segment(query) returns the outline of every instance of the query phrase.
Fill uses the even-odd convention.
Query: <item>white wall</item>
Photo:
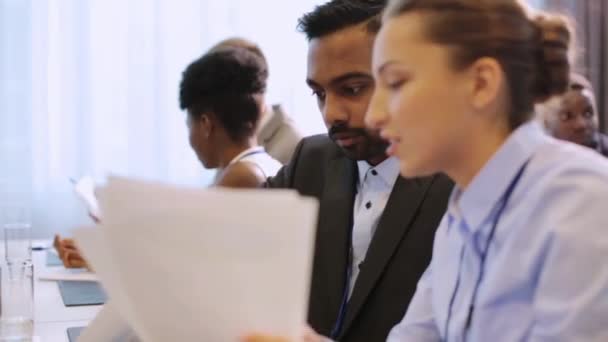
[[[305,83],[306,42],[304,36],[296,31],[297,18],[323,0],[282,1],[278,0],[21,0],[0,0],[0,201],[22,202],[32,210],[34,232],[38,236],[50,236],[55,232],[68,233],[73,226],[88,223],[82,207],[74,197],[68,178],[91,175],[101,181],[108,173],[202,186],[209,183],[213,173],[203,170],[188,146],[184,114],[179,111],[177,100],[179,80],[184,67],[219,40],[232,36],[242,36],[258,42],[269,58],[270,72],[269,100],[281,102],[304,132],[310,134],[324,131],[320,115]]]

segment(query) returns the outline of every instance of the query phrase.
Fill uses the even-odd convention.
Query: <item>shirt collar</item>
[[[371,176],[371,170],[375,170],[378,174],[377,177],[380,177],[387,187],[392,188],[398,177],[400,172],[399,167],[399,160],[395,157],[390,157],[385,160],[379,164],[375,166],[371,166],[367,161],[357,161],[359,180],[359,185],[363,184],[367,176]]]
[[[539,145],[545,142],[548,138],[538,123],[531,122],[523,125],[516,129],[483,167],[464,191],[457,187],[453,191],[448,204],[448,212],[449,216],[462,218],[472,232],[479,230],[481,225],[488,217],[509,186],[516,174],[531,157]]]

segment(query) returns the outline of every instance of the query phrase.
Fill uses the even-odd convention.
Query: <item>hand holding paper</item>
[[[67,268],[89,268],[89,266],[82,256],[80,251],[73,240],[69,238],[63,238],[59,235],[56,235],[54,239],[53,245],[57,253],[63,264]]]

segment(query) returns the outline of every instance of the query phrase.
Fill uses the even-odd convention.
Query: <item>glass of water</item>
[[[32,341],[33,335],[34,300],[33,287],[33,264],[29,262],[5,264],[0,265],[0,341],[12,342],[21,341]]]
[[[0,221],[2,224],[5,246],[5,258],[8,264],[19,264],[25,262],[31,262],[32,258],[31,251],[31,226],[27,209],[21,206],[9,206],[5,205],[0,208]]]

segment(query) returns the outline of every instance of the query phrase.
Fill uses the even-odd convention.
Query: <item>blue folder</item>
[[[73,327],[67,329],[67,333],[69,341],[70,342],[76,342],[78,338],[82,332],[85,328],[86,327]]]
[[[79,281],[59,281],[58,285],[65,307],[77,306],[98,305],[104,304],[107,300],[107,296],[101,287],[97,282]]]

